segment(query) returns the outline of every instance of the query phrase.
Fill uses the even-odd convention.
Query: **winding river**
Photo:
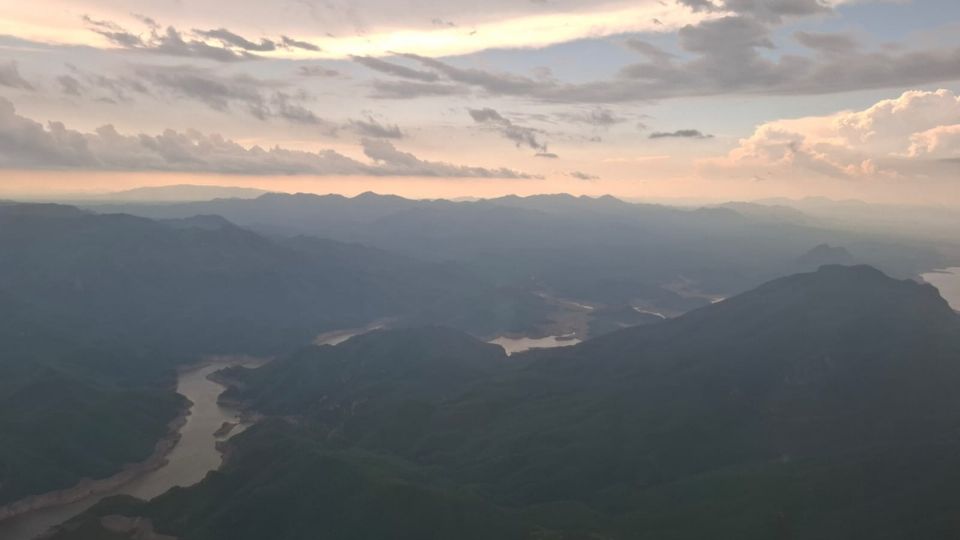
[[[190,413],[180,431],[181,438],[168,455],[166,465],[137,477],[114,490],[89,496],[72,503],[34,511],[0,522],[0,537],[4,540],[32,540],[50,528],[63,522],[86,510],[105,497],[122,494],[132,495],[144,499],[151,499],[176,486],[188,486],[199,482],[210,471],[219,468],[223,457],[216,447],[217,442],[237,433],[246,427],[241,421],[238,411],[218,405],[217,398],[223,392],[223,387],[207,378],[211,373],[232,365],[253,366],[264,362],[257,359],[245,358],[214,361],[180,372],[178,378],[177,391],[192,402]],[[217,433],[226,422],[239,424],[227,435]]]

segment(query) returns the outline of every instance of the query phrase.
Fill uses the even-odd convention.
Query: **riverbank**
[[[259,366],[269,359],[234,356],[206,357],[197,363],[177,369],[175,392],[184,397],[190,412],[183,411],[171,425],[173,435],[169,435],[158,443],[158,451],[146,461],[129,467],[109,479],[87,482],[64,491],[31,498],[30,504],[20,504],[12,518],[0,520],[0,537],[4,540],[32,540],[83,512],[104,498],[115,495],[130,495],[147,501],[177,486],[190,486],[200,481],[209,471],[218,469],[224,459],[220,449],[226,438],[235,435],[249,425],[240,419],[237,411],[221,407],[215,402],[225,388],[207,377],[214,372],[233,365]],[[226,422],[239,423],[230,433],[218,439],[214,434]]]
[[[175,419],[168,424],[168,434],[156,443],[154,451],[146,460],[125,465],[117,474],[101,479],[85,479],[72,487],[27,497],[0,507],[0,522],[32,512],[73,503],[92,496],[103,495],[117,490],[143,475],[161,468],[167,464],[167,458],[181,440],[180,431],[187,422],[193,403],[185,397],[185,404]]]

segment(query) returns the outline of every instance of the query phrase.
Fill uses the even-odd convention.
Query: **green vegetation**
[[[455,265],[427,264],[361,246],[308,238],[272,240],[239,228],[214,215],[162,222],[118,214],[96,215],[64,205],[0,205],[0,395],[0,506],[23,497],[74,486],[81,478],[105,478],[119,471],[122,465],[146,459],[185,403],[174,393],[174,367],[210,353],[264,354],[298,349],[324,330],[361,326],[390,317],[407,324],[443,321],[480,334],[522,330],[545,316],[539,297],[496,289]]]
[[[194,488],[173,491],[154,501],[121,511],[153,518],[159,531],[187,540],[349,538],[534,538],[683,539],[713,537],[751,539],[946,538],[960,533],[954,501],[960,496],[960,398],[960,320],[932,287],[894,280],[869,267],[825,267],[818,271],[776,280],[750,292],[671,320],[616,332],[573,347],[505,357],[497,350],[452,331],[433,328],[372,333],[333,347],[312,347],[256,370],[232,370],[238,386],[231,396],[275,417],[237,438],[229,465]],[[98,513],[119,511],[100,508],[77,521],[88,526]]]

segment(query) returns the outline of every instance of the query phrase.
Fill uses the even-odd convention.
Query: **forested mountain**
[[[554,296],[594,304],[622,305],[631,303],[675,314],[748,289],[775,277],[809,269],[797,260],[815,246],[827,243],[850,250],[854,262],[874,265],[897,277],[910,277],[943,264],[943,259],[932,246],[893,244],[880,236],[842,231],[818,225],[817,221],[779,213],[719,208],[683,209],[647,204],[631,204],[609,196],[598,198],[550,195],[455,202],[442,200],[422,201],[366,193],[356,197],[270,194],[251,200],[227,199],[176,205],[130,205],[98,208],[102,211],[118,210],[153,218],[187,217],[199,214],[215,214],[257,231],[284,236],[307,235],[363,244],[425,260],[454,261],[467,266],[492,283],[537,290]]]
[[[459,531],[469,538],[810,538],[947,538],[960,532],[952,502],[960,495],[960,397],[960,319],[931,286],[893,279],[870,267],[826,266],[815,272],[778,279],[749,292],[671,320],[616,332],[569,348],[506,356],[495,349],[452,331],[435,328],[374,332],[333,347],[312,347],[255,370],[233,370],[227,375],[238,384],[229,397],[273,417],[235,439],[227,466],[193,488],[173,491],[147,504],[125,498],[108,501],[55,536],[60,539],[94,538],[104,515],[121,514],[151,517],[156,530],[186,540],[280,538],[305,539],[329,533],[339,538],[447,538]]]
[[[496,288],[456,265],[420,262],[363,246],[310,238],[271,240],[240,228],[215,215],[158,222],[122,214],[97,215],[64,205],[0,205],[0,409],[0,507],[27,496],[74,486],[81,478],[104,478],[119,471],[122,465],[146,460],[185,404],[173,391],[175,366],[198,361],[203,354],[271,354],[301,348],[324,330],[359,327],[387,318],[400,326],[442,321],[479,335],[521,330],[542,320],[545,311],[540,297]]]
[[[450,264],[425,263],[362,246],[326,240],[302,238],[272,240],[242,229],[217,216],[205,216],[159,222],[122,214],[97,215],[64,206],[46,205],[0,206],[0,282],[5,294],[78,339],[99,339],[134,343],[142,347],[165,348],[192,353],[267,352],[303,345],[324,330],[362,326],[379,319],[394,318],[418,322],[443,321],[480,334],[520,328],[537,320],[540,301],[535,296],[501,292],[464,269]]]

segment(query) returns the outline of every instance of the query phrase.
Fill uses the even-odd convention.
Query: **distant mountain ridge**
[[[846,246],[859,262],[875,265],[894,275],[906,278],[942,265],[944,259],[935,249],[887,242],[868,235],[825,229],[817,226],[729,208],[680,209],[657,205],[628,203],[609,196],[594,198],[564,194],[523,197],[511,196],[473,201],[417,200],[367,193],[350,198],[338,195],[268,194],[252,200],[226,200],[170,205],[133,205],[93,207],[95,211],[124,211],[154,219],[186,218],[196,215],[220,215],[234,223],[270,235],[290,236],[305,235],[359,243],[428,261],[452,261],[470,267],[485,279],[499,285],[527,288],[587,304],[640,305],[652,310],[679,313],[708,303],[710,298],[730,296],[778,276],[807,268],[797,265],[797,257],[814,246],[827,243]]]
[[[180,184],[176,185],[142,187],[109,193],[104,197],[112,200],[124,202],[176,202],[203,201],[215,199],[252,199],[272,192],[268,190],[254,188],[211,185]]]

